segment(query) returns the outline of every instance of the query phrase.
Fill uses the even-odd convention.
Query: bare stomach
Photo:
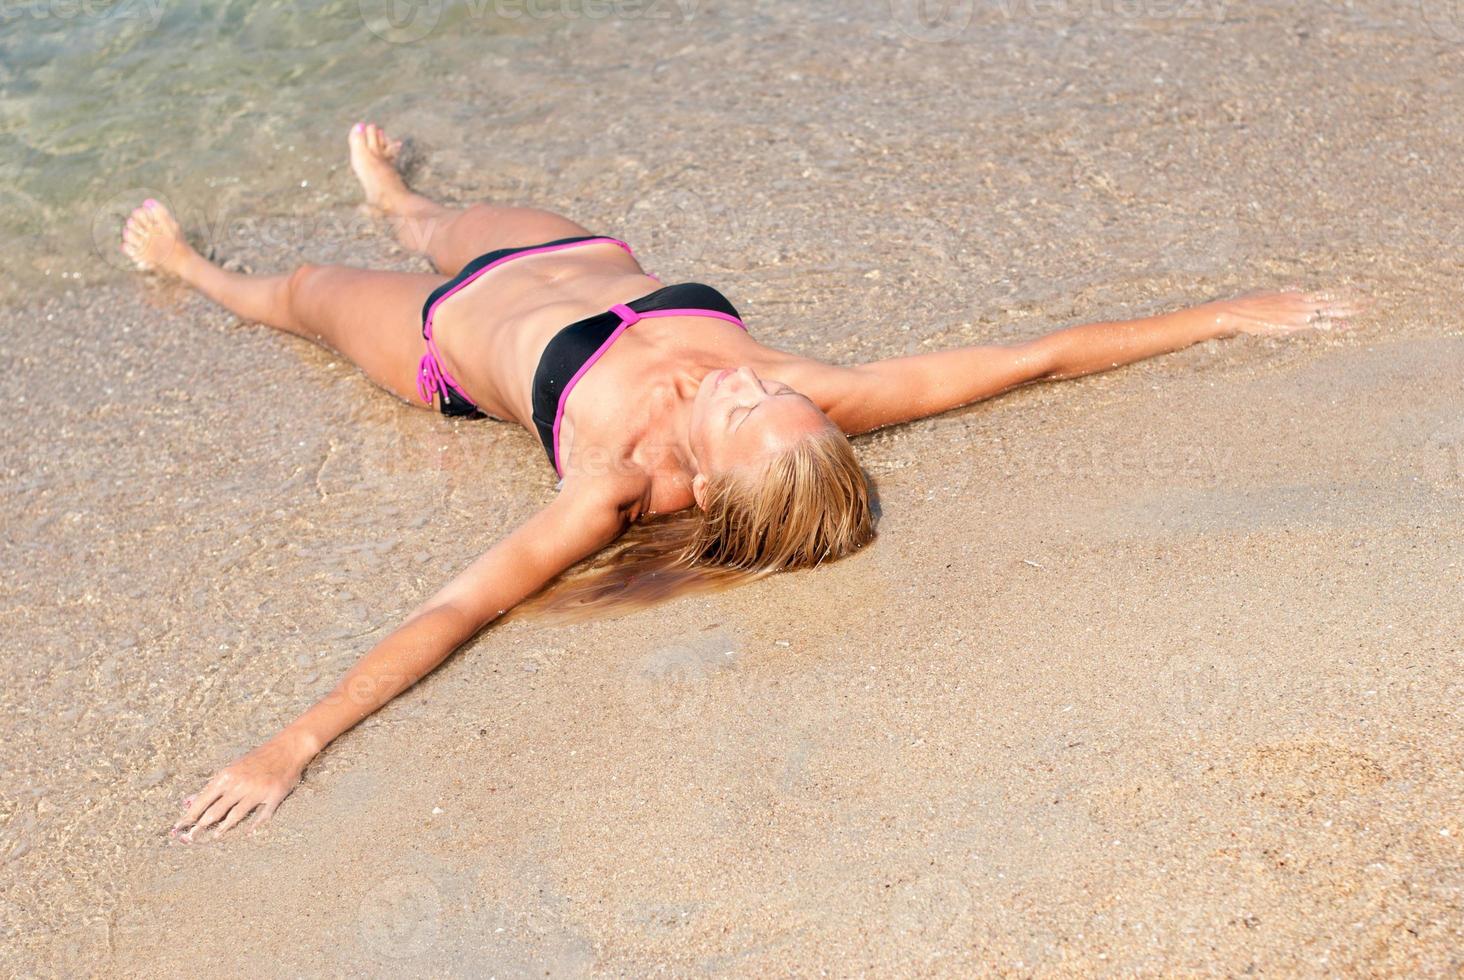
[[[433,314],[433,335],[445,368],[481,409],[500,418],[513,419],[532,431],[532,379],[540,358],[550,339],[567,325],[654,291],[661,284],[644,273],[633,258],[616,246],[609,243],[513,259],[482,274],[441,302]]]

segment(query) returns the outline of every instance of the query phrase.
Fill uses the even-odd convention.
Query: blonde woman
[[[549,605],[637,605],[709,581],[728,581],[840,559],[875,536],[868,486],[846,436],[939,413],[1033,382],[1082,376],[1236,333],[1285,333],[1334,323],[1354,312],[1354,302],[1328,293],[1264,292],[1134,321],[1087,324],[1011,346],[971,347],[849,366],[831,365],[759,344],[722,293],[699,283],[664,285],[642,270],[626,243],[593,234],[566,218],[535,209],[486,205],[453,210],[409,190],[393,164],[399,147],[375,125],[357,124],[348,137],[351,162],[369,203],[390,218],[403,244],[430,257],[437,275],[306,265],[287,275],[253,276],[225,271],[190,248],[169,211],[150,199],[132,213],[123,232],[123,249],[139,266],[175,276],[236,314],[323,343],[353,360],[373,381],[404,400],[452,416],[516,421],[538,437],[561,482],[555,500],[472,562],[346,672],[332,692],[267,741],[219,771],[184,807],[172,833],[188,842],[211,827],[217,837],[257,810],[254,828],[269,819],[323,747],[423,677],[480,630],[628,532],[625,542],[550,594]]]

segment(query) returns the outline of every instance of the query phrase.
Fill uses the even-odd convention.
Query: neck
[[[688,489],[698,469],[696,458],[690,447],[690,430],[693,405],[702,380],[710,368],[696,365],[689,365],[671,370],[669,378],[651,400],[652,406],[640,454],[651,473],[668,477]]]

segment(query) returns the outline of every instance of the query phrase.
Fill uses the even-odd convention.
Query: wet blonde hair
[[[520,608],[556,619],[575,619],[642,608],[678,594],[739,583],[782,571],[811,567],[846,556],[869,542],[875,534],[870,485],[844,433],[831,426],[806,436],[758,466],[735,468],[707,480],[704,508],[693,507],[637,523],[612,548],[587,561]]]

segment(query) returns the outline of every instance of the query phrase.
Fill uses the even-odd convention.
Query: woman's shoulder
[[[574,494],[582,497],[584,507],[613,515],[626,526],[644,517],[678,511],[696,505],[687,474],[657,468],[655,472],[642,468],[629,469],[625,472],[604,472],[588,465],[570,471],[560,482],[559,494]]]
[[[560,499],[573,499],[575,510],[587,514],[592,512],[628,525],[642,515],[649,506],[654,490],[654,482],[647,473],[597,465],[582,459],[570,462],[556,488]]]

